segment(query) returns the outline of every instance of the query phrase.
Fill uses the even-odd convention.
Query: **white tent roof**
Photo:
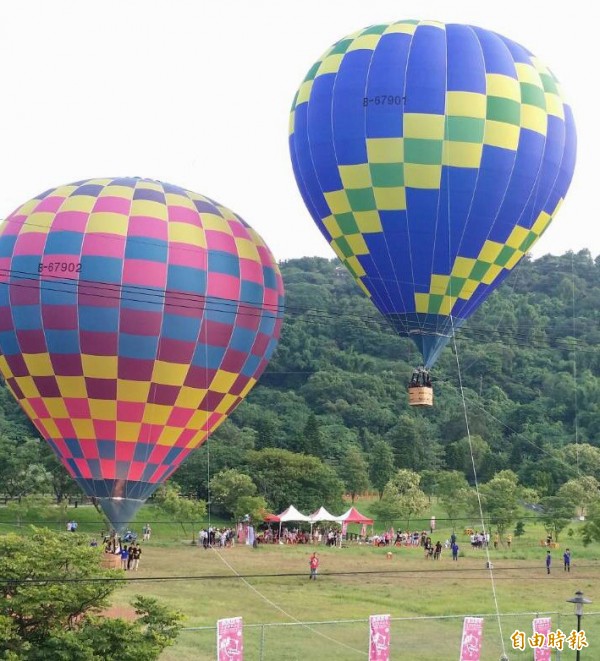
[[[309,515],[310,522],[329,521],[338,521],[339,519],[330,513],[322,505],[318,510]]]
[[[302,521],[309,522],[311,518],[301,513],[292,505],[285,510],[285,511],[278,515],[280,522],[295,522]]]

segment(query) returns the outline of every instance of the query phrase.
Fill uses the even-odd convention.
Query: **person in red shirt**
[[[317,580],[317,573],[319,565],[319,560],[316,552],[314,552],[309,560],[310,572],[309,581],[310,579]]]

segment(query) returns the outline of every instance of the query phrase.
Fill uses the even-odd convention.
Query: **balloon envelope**
[[[147,179],[123,178],[82,181],[50,190],[25,203],[3,222],[0,233],[0,369],[12,393],[71,474],[88,495],[96,497],[115,528],[124,528],[144,501],[245,397],[265,368],[276,346],[283,313],[283,285],[276,261],[260,237],[240,217],[210,199],[175,186]]]
[[[569,187],[575,163],[576,139],[571,109],[562,100],[559,84],[549,69],[523,47],[493,32],[471,26],[427,21],[402,21],[370,27],[337,41],[311,68],[295,96],[290,119],[290,148],[295,177],[305,202],[316,224],[358,283],[399,334],[414,338],[429,368],[456,329],[504,279],[545,230],[558,209]]]

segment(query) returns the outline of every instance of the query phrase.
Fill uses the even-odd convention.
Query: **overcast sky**
[[[597,91],[597,24],[584,14],[571,14],[567,5],[535,0],[506,0],[494,3],[470,0],[296,0],[0,0],[0,218],[7,216],[15,207],[49,187],[91,177],[138,175],[173,183],[215,199],[238,213],[263,236],[278,260],[307,255],[334,256],[315,226],[297,191],[288,155],[288,115],[293,96],[306,71],[327,47],[346,34],[375,23],[411,18],[467,23],[497,31],[529,48],[554,71],[574,112],[580,145],[574,180],[562,210],[533,251],[534,256],[589,248],[595,256],[600,252],[600,231],[596,226],[598,211],[591,199],[596,185],[593,151],[599,147]]]

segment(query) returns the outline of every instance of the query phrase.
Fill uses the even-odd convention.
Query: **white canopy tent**
[[[278,515],[279,521],[279,538],[281,541],[281,533],[282,523],[289,522],[310,522],[310,518],[300,512],[291,504],[288,508]]]
[[[278,515],[278,517],[280,522],[311,522],[309,516],[305,515],[300,512],[291,504],[285,511]]]
[[[318,510],[309,515],[309,518],[312,524],[313,523],[324,521],[338,522],[340,517],[337,517],[328,512],[322,505]]]

